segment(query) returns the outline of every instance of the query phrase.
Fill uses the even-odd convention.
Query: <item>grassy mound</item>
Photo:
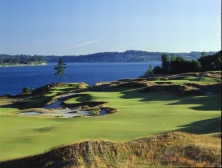
[[[157,135],[139,139],[123,143],[111,142],[103,140],[95,141],[89,140],[71,145],[66,146],[53,149],[50,151],[43,154],[0,163],[0,167],[21,167],[25,168],[40,167],[84,167],[152,167],[175,167],[173,166],[182,167],[215,167],[221,165],[221,148],[220,141],[221,139],[208,136],[197,136],[197,135],[180,132],[171,132],[160,135]]]

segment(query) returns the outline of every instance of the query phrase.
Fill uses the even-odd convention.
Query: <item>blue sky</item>
[[[64,0],[0,0],[0,54],[61,55],[76,55],[110,51],[116,51],[120,52],[128,50],[138,50],[158,52],[179,52],[202,51],[217,51],[221,50],[221,0]]]

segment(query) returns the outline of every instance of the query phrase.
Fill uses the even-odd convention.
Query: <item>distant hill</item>
[[[64,62],[144,62],[161,61],[161,55],[168,52],[151,52],[145,51],[127,50],[129,51],[121,52],[103,52],[85,55],[65,55],[61,56],[49,55],[37,55],[43,57],[48,62],[58,62],[59,58],[63,56]],[[200,58],[201,56],[201,52],[193,52],[193,51],[189,53],[168,53],[169,55],[173,54],[189,60],[196,60]],[[12,57],[11,55],[1,54],[0,53],[0,58],[7,57]],[[206,55],[212,55],[218,52],[205,52]],[[31,56],[29,55],[21,55],[24,56]],[[16,56],[21,56],[19,55],[13,55]]]
[[[105,52],[90,54],[86,55],[72,56],[63,56],[64,61],[67,62],[144,62],[161,61],[161,55],[167,52],[149,52],[145,51],[127,50],[129,51],[121,52]],[[196,60],[200,58],[201,56],[201,52],[192,52],[188,53],[169,53],[167,54],[172,54],[185,58],[189,60]],[[59,57],[57,56],[46,56],[46,60],[49,62],[57,62],[59,59]],[[215,52],[205,52],[206,55],[211,55],[217,53]]]

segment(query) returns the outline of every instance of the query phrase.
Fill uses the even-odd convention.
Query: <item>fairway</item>
[[[159,80],[153,80],[153,82],[160,82],[164,83],[165,82],[169,82],[173,84],[182,84],[189,83],[193,82],[191,83],[206,84],[211,84],[220,83],[221,81],[222,80],[218,78],[202,77],[196,77],[192,76],[188,76],[180,79],[164,80],[166,81],[161,80],[163,81]]]
[[[88,139],[106,139],[106,140],[122,142],[155,134],[167,132],[173,130],[180,130],[200,134],[213,133],[211,126],[221,115],[221,94],[216,94],[197,96],[182,96],[180,97],[168,92],[160,92],[138,93],[143,88],[129,88],[113,87],[115,88],[104,91],[88,91],[83,93],[88,95],[76,98],[72,98],[66,101],[66,103],[77,103],[87,101],[103,101],[107,102],[104,106],[119,109],[116,113],[103,116],[90,117],[72,118],[67,119],[63,118],[47,118],[27,117],[15,115],[6,115],[8,111],[4,110],[0,117],[0,160],[4,160],[41,153],[49,150],[54,147],[58,146],[82,141]]]

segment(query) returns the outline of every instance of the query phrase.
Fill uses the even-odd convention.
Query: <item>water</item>
[[[67,77],[62,79],[63,82],[84,82],[90,85],[92,85],[100,81],[114,81],[119,79],[128,78],[136,78],[142,75],[146,72],[150,65],[154,66],[153,67],[161,64],[161,62],[138,62],[136,63],[67,63],[67,69],[65,69],[65,76]],[[34,88],[34,89],[42,86],[47,84],[54,83],[59,81],[59,77],[54,75],[55,72],[54,67],[57,63],[48,63],[48,66],[27,66],[5,67],[0,67],[0,95],[9,94],[17,94],[21,93],[24,87]]]

